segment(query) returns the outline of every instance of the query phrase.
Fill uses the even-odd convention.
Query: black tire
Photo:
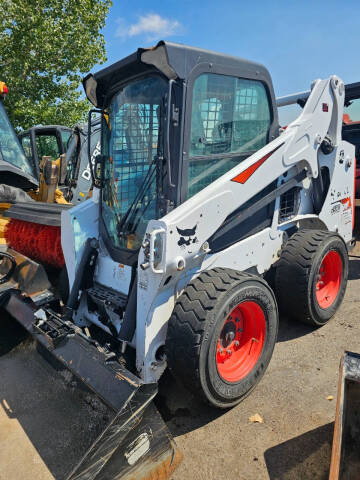
[[[338,309],[343,299],[346,289],[348,274],[348,255],[346,245],[340,236],[333,232],[318,230],[300,230],[289,239],[282,251],[276,270],[276,295],[280,311],[290,318],[293,318],[313,326],[321,326],[328,322]],[[335,252],[341,260],[341,272],[339,271],[339,286],[333,294],[333,301],[327,306],[319,302],[317,295],[317,285],[319,272],[325,257],[330,252]]]
[[[275,296],[269,286],[262,278],[228,269],[218,268],[200,274],[197,278],[191,281],[177,301],[168,325],[166,344],[166,352],[168,365],[175,378],[181,381],[185,387],[203,400],[218,408],[229,408],[240,402],[256,385],[263,375],[270,361],[277,338],[278,324],[278,312]],[[232,322],[236,332],[244,331],[231,319],[230,312],[249,301],[262,311],[263,335],[259,352],[250,371],[237,381],[228,381],[221,376],[218,370],[217,354],[219,354],[220,336],[224,332],[223,327],[226,322]],[[258,320],[256,316],[251,321],[255,326]],[[230,344],[236,343],[233,338]]]

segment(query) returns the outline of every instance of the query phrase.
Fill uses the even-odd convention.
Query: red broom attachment
[[[5,237],[8,245],[15,250],[24,255],[40,263],[50,265],[61,269],[65,264],[65,262],[61,246],[61,236],[60,227],[43,225],[15,219],[11,219],[6,226]]]

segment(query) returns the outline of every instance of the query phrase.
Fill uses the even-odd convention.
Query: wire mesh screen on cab
[[[150,172],[154,164],[155,157],[160,154],[159,150],[160,146],[161,109],[167,85],[165,81],[158,77],[153,76],[130,83],[114,98],[109,109],[108,137],[109,159],[105,168],[105,187],[103,191],[103,217],[109,234],[116,245],[125,248],[136,248],[141,241],[148,221],[153,218],[157,218],[157,200],[159,188],[159,176],[155,172]],[[118,227],[122,219],[142,189],[145,189],[142,198],[137,203],[128,219],[127,235],[123,236],[119,235]]]
[[[264,85],[260,81],[250,80],[215,74],[202,74],[195,80],[193,93],[190,146],[189,179],[188,194],[192,196],[238,164],[240,159],[263,147],[266,143],[271,121],[269,103]]]

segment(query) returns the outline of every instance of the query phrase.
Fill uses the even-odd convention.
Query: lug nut
[[[239,345],[239,341],[236,340],[234,343],[234,344],[237,348]]]
[[[231,355],[232,353],[232,352],[229,348],[227,351],[227,354]]]

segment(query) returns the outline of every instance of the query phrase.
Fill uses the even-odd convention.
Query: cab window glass
[[[24,151],[27,158],[32,161],[32,151],[31,146],[30,135],[25,135],[21,137],[21,143]]]
[[[223,75],[211,74],[203,74],[196,79],[194,86],[192,108],[190,156],[199,156],[223,153],[232,153],[254,151],[265,145],[270,124],[270,110],[264,85],[258,81],[237,78]]]
[[[65,153],[68,147],[70,138],[72,135],[72,131],[64,130],[62,130],[61,133],[61,138],[63,146],[63,150]]]
[[[346,104],[345,105],[344,109],[343,122],[345,125],[350,125],[356,123],[360,123],[360,99],[355,99],[350,101]]]
[[[188,197],[192,196],[228,171],[249,155],[261,148],[266,144],[271,121],[269,102],[264,85],[259,81],[243,79],[229,76],[214,74],[201,74],[194,83],[192,108],[188,192]]]
[[[43,156],[50,156],[55,161],[59,156],[59,150],[56,135],[44,135],[36,135],[36,144],[39,161],[41,161]]]
[[[27,158],[12,126],[1,101],[0,102],[0,130],[1,134],[0,141],[0,160],[7,162],[20,169],[27,174],[34,175],[32,164]]]

